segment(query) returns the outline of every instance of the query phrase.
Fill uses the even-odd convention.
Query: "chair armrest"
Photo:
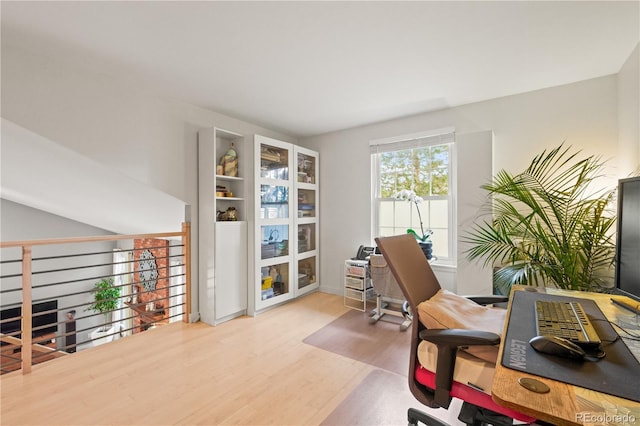
[[[478,296],[464,296],[468,299],[478,304],[483,305],[493,304],[500,303],[509,302],[509,296],[495,295],[480,295]]]
[[[423,340],[434,343],[438,348],[435,376],[436,388],[434,391],[434,402],[444,408],[448,408],[451,400],[450,393],[452,386],[454,369],[458,347],[478,345],[498,345],[501,339],[499,335],[489,332],[476,330],[454,329],[426,329],[419,332],[419,337]]]

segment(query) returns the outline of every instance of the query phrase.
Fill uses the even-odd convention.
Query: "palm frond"
[[[483,260],[485,265],[499,265],[503,268],[494,274],[494,283],[497,287],[518,283],[525,284],[536,283],[572,289],[591,289],[600,287],[606,283],[607,273],[613,262],[613,247],[611,233],[614,227],[615,216],[606,210],[612,198],[613,190],[605,189],[591,194],[594,180],[601,176],[604,163],[598,156],[579,157],[581,151],[575,151],[563,144],[538,154],[523,172],[514,175],[504,170],[499,171],[490,182],[482,186],[488,193],[487,201],[481,212],[491,214],[491,218],[476,223],[462,240],[471,245],[466,254],[470,260]]]

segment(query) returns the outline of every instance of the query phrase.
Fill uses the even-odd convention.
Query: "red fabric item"
[[[451,396],[470,403],[474,405],[488,409],[504,415],[514,419],[528,423],[534,422],[535,418],[530,417],[497,404],[493,401],[490,395],[472,388],[472,387],[454,381],[450,393]],[[435,389],[435,374],[419,365],[415,369],[415,377],[416,381],[431,389]]]

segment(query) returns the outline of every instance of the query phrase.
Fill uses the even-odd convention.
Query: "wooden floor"
[[[1,425],[40,425],[53,424],[76,425],[113,424],[117,425],[224,424],[251,425],[319,425],[376,367],[302,343],[303,339],[347,311],[341,297],[322,293],[314,293],[252,318],[239,318],[214,327],[201,323],[190,324],[176,323],[35,366],[31,374],[11,373],[1,377]]]

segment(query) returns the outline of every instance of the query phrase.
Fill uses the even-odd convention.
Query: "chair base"
[[[464,401],[457,419],[469,426],[482,426],[486,425],[503,426],[513,426],[513,419],[490,410],[475,406]],[[408,426],[417,426],[421,424],[428,426],[448,426],[448,424],[441,421],[425,412],[413,408],[409,408],[407,414]]]
[[[458,418],[462,422],[468,425],[473,426],[491,425],[498,426],[513,426],[513,419],[509,417],[481,407],[476,406],[467,402],[463,402]]]

